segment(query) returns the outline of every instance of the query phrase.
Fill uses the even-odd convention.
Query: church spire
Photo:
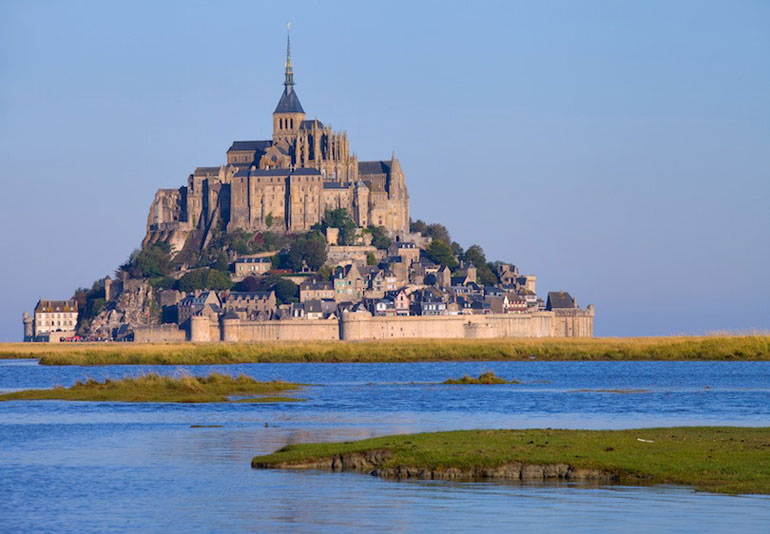
[[[285,66],[285,80],[284,84],[287,88],[294,85],[293,75],[293,71],[291,59],[290,36],[290,21],[287,25],[287,56]]]
[[[290,41],[289,31],[290,27],[290,22],[287,26],[287,51],[285,67],[285,72],[284,91],[273,114],[286,113],[300,113],[305,114],[294,89],[293,69],[292,67]],[[284,123],[279,121],[278,126],[283,129],[280,125]]]

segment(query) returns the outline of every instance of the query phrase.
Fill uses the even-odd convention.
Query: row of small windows
[[[42,320],[46,318],[52,318],[56,319],[77,317],[77,313],[73,312],[69,312],[67,313],[39,313],[36,318],[39,320]]]
[[[257,176],[258,181],[268,183],[276,183],[281,184],[286,181],[286,177],[261,177]],[[294,181],[311,182],[320,182],[323,178],[320,176],[306,176],[304,177],[293,177]],[[244,182],[248,179],[242,177],[241,181]]]
[[[294,122],[293,118],[279,118],[279,129],[293,129],[294,127]]]

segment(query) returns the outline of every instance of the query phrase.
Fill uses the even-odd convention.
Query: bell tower
[[[293,67],[292,66],[290,44],[290,22],[287,26],[287,53],[285,65],[285,79],[284,84],[285,88],[277,106],[273,114],[273,140],[274,144],[279,144],[287,143],[291,146],[296,139],[301,123],[305,118],[305,113],[294,89]]]

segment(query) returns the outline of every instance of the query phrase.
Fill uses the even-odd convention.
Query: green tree
[[[433,240],[425,250],[428,257],[434,262],[443,266],[446,266],[453,270],[457,266],[457,262],[452,252],[451,247],[441,240]]]
[[[320,280],[327,281],[331,279],[331,269],[326,265],[322,265],[318,270],[318,276]]]
[[[452,250],[454,255],[459,259],[463,259],[464,257],[464,251],[462,247],[459,243],[455,242],[452,242],[451,245]]]
[[[272,213],[273,212],[269,212],[265,219],[265,223],[268,228],[272,227],[272,226],[274,222],[274,217]]]
[[[299,290],[299,286],[290,280],[278,277],[271,284],[269,288],[275,291],[276,299],[279,304],[286,304],[298,301]]]
[[[412,220],[410,218],[410,232],[417,232],[423,235],[427,235],[427,225],[422,219]]]
[[[253,276],[247,276],[242,280],[234,285],[233,289],[234,291],[249,292],[253,292],[263,290],[262,285],[257,277]]]
[[[158,277],[150,279],[151,286],[155,289],[171,289],[175,288],[177,284],[177,280],[169,275],[164,277]]]
[[[213,269],[224,272],[229,272],[229,264],[226,253],[220,251],[217,255],[216,260],[213,265]]]
[[[410,220],[410,232],[418,232],[424,236],[429,237],[433,239],[442,241],[446,244],[452,243],[451,237],[449,231],[444,225],[437,223],[428,224],[419,218],[418,220]]]
[[[354,225],[352,218],[346,208],[337,208],[337,209],[325,211],[324,221],[327,226],[337,228],[342,228],[348,225]]]
[[[129,260],[119,268],[127,273],[133,278],[147,278],[167,275],[170,270],[170,246],[166,243],[159,243],[146,246],[140,250],[136,250],[130,255]]]
[[[447,244],[452,242],[449,232],[445,226],[437,223],[433,223],[428,225],[427,230],[427,235],[433,239],[442,241]]]
[[[483,285],[493,285],[498,283],[499,281],[493,270],[490,267],[487,261],[482,247],[474,244],[465,251],[464,258],[465,262],[470,262],[477,268],[477,281]]]
[[[372,266],[377,265],[377,261],[375,256],[372,252],[368,252],[370,253],[367,253],[367,262],[366,260],[367,265]]]
[[[315,232],[308,232],[308,233],[298,237],[293,241],[289,249],[287,262],[289,267],[297,273],[302,269],[303,261],[307,264],[308,268],[314,271],[318,270],[326,261],[327,257],[326,246],[323,236]]]
[[[465,252],[464,257],[465,261],[470,261],[477,267],[483,264],[486,264],[487,262],[484,251],[481,246],[474,244],[469,247]]]
[[[351,245],[355,244],[356,236],[356,226],[347,209],[343,208],[339,208],[332,210],[328,210],[325,214],[323,223],[326,227],[339,228],[339,242],[343,245]]]
[[[380,226],[376,226],[370,225],[367,230],[371,233],[372,237],[372,245],[379,249],[387,249],[391,245],[392,241],[388,236],[384,227]]]
[[[184,276],[178,280],[177,287],[180,291],[191,292],[197,290],[209,289],[212,290],[223,290],[232,288],[233,283],[228,273],[226,273],[208,268],[203,268],[187,272]]]

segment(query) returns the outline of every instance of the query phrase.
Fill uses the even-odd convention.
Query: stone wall
[[[237,319],[224,319],[220,322],[214,321],[205,316],[193,316],[189,322],[188,330],[178,329],[175,324],[134,328],[134,342],[147,343],[180,342],[186,339],[195,342],[265,342],[269,341],[382,340],[432,338],[462,339],[569,337],[593,337],[594,307],[590,306],[586,309],[574,309],[538,312],[529,314],[501,314],[479,315],[389,317],[373,317],[367,313],[344,313],[341,320],[314,320],[302,319],[279,321],[249,321]]]
[[[590,305],[586,310],[575,309],[527,314],[507,314],[403,317],[373,317],[363,313],[345,313],[340,322],[340,337],[344,340],[381,340],[405,338],[503,338],[526,337],[592,337],[594,310]]]
[[[362,246],[354,245],[348,246],[336,245],[328,246],[327,259],[327,264],[333,266],[342,265],[346,265],[350,263],[366,264],[368,254],[373,254],[378,261],[383,261],[385,252],[372,246]]]
[[[246,321],[231,319],[223,321],[222,330],[222,339],[229,342],[291,341],[306,341],[339,340],[340,336],[339,324],[338,320],[301,320],[303,319],[280,321]]]
[[[177,343],[186,341],[187,337],[187,333],[184,329],[180,329],[176,324],[164,324],[153,326],[143,326],[134,328],[134,341],[140,343]]]

